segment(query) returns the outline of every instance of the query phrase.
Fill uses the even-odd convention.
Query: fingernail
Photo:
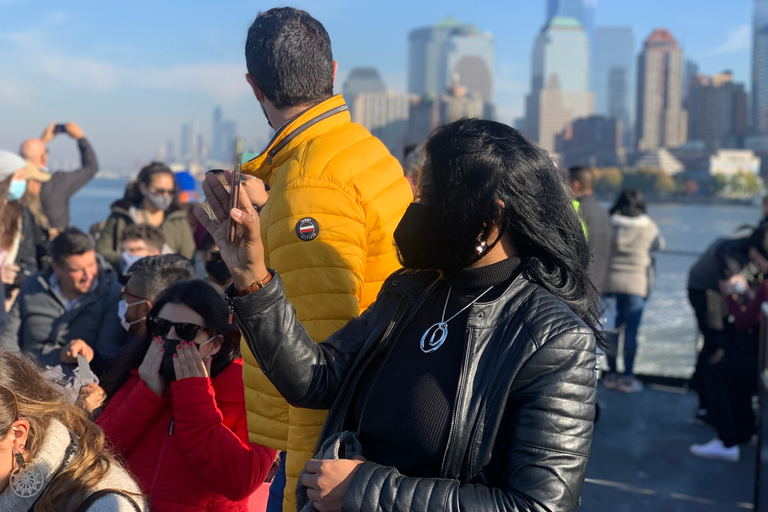
[[[186,346],[187,342],[186,344],[186,341],[182,340],[181,343],[182,346]]]
[[[239,219],[243,216],[243,212],[241,210],[237,209],[232,209],[231,214],[234,217],[238,219]]]
[[[164,352],[164,347],[160,347],[160,351],[163,352]]]
[[[176,354],[174,354],[173,357],[176,358],[179,356]]]

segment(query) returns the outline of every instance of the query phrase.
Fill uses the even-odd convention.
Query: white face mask
[[[141,318],[132,322],[128,322],[125,317],[128,308],[133,306],[147,302],[147,300],[144,300],[129,304],[127,304],[126,300],[122,299],[119,303],[118,314],[122,326],[126,332],[130,332],[131,325],[138,323],[145,319],[146,317]]]

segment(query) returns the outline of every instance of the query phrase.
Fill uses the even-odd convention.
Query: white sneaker
[[[721,460],[731,462],[737,462],[740,457],[740,452],[738,444],[729,448],[725,447],[722,441],[718,438],[715,438],[705,444],[692,444],[689,449],[692,454],[698,457],[712,459]]]

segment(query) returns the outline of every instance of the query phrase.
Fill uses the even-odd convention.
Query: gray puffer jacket
[[[392,511],[396,510],[443,511],[573,511],[577,506],[584,481],[592,438],[596,395],[595,361],[596,342],[594,333],[559,299],[535,283],[523,271],[495,301],[472,304],[466,329],[466,348],[440,478],[416,478],[401,474],[397,469],[369,461],[359,466],[342,506],[344,511]],[[369,370],[372,361],[390,352],[408,321],[429,298],[435,274],[400,271],[388,279],[374,304],[325,341],[316,345],[297,320],[278,275],[263,289],[244,297],[228,297],[246,342],[266,375],[289,402],[298,407],[330,410],[317,445],[342,429],[351,411],[350,403],[362,374]]]

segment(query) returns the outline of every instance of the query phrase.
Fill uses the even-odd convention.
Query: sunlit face
[[[79,255],[71,255],[65,258],[64,262],[60,265],[54,262],[52,266],[58,277],[63,291],[82,295],[89,292],[98,274],[98,265],[94,249]]]
[[[144,257],[148,256],[159,255],[160,251],[154,247],[150,247],[143,239],[133,239],[131,240],[124,240],[121,245],[122,251],[132,255]]]
[[[205,322],[202,316],[184,304],[167,303],[159,312],[158,317],[176,323],[189,323],[204,327]],[[195,338],[193,341],[198,345],[200,354],[203,359],[209,356],[215,355],[221,349],[221,338],[218,336],[209,343],[205,343],[214,335],[207,330],[199,329]],[[176,332],[173,326],[167,334],[168,339],[176,339],[181,340],[181,338]]]

